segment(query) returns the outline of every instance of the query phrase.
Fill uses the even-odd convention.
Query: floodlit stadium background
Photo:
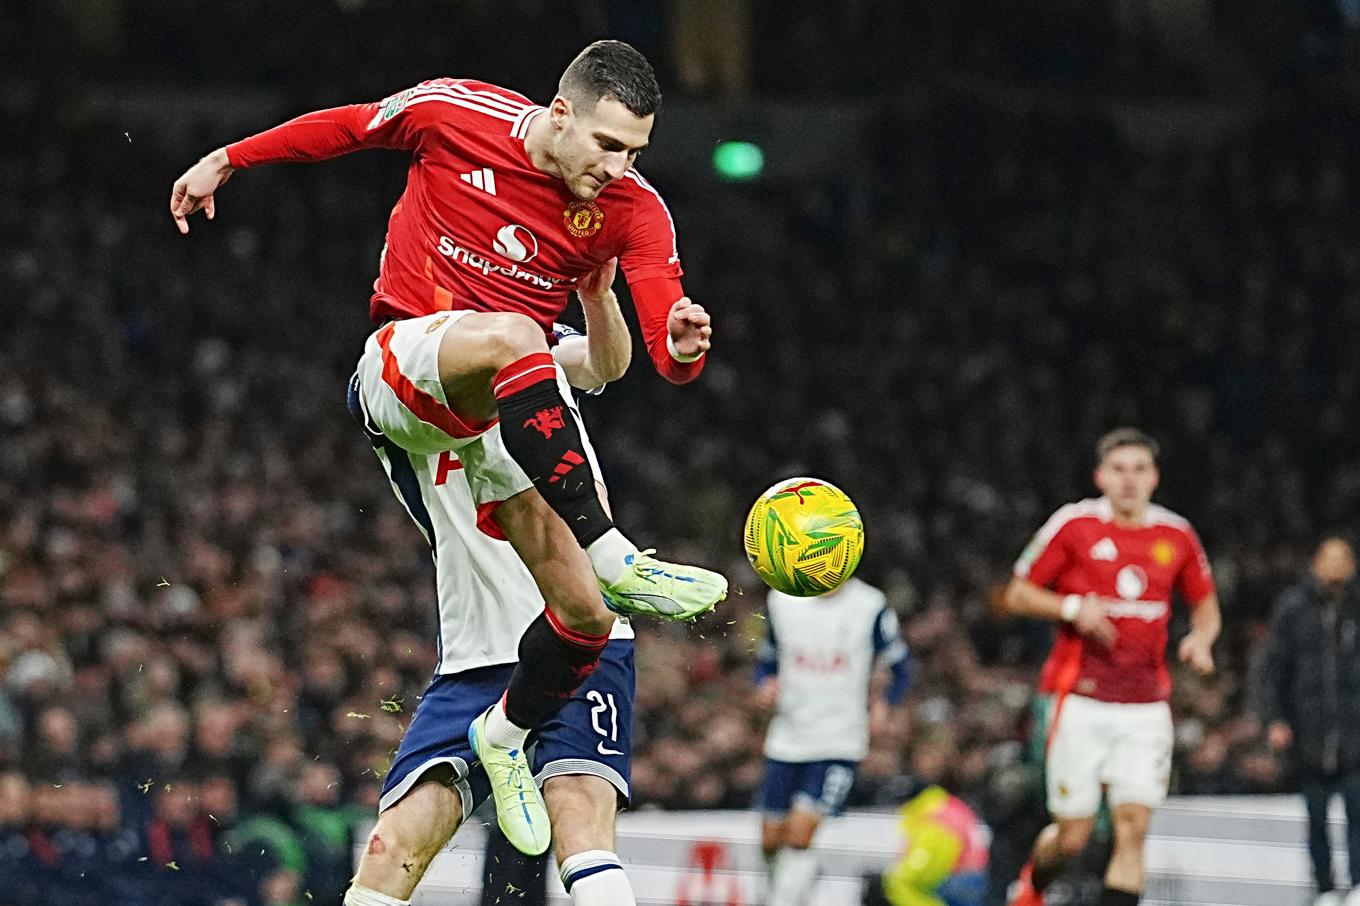
[[[740,528],[748,503],[777,477],[814,473],[838,483],[861,504],[870,538],[860,575],[888,591],[915,657],[916,686],[889,733],[875,740],[851,800],[854,807],[894,807],[915,778],[939,780],[974,803],[994,826],[998,891],[1043,817],[1025,751],[1026,706],[1047,630],[994,615],[991,601],[1028,536],[1055,506],[1088,493],[1093,439],[1118,423],[1139,424],[1164,444],[1162,501],[1196,523],[1216,568],[1226,622],[1214,681],[1177,676],[1176,794],[1270,794],[1294,789],[1254,716],[1260,642],[1274,595],[1295,579],[1320,531],[1355,529],[1360,509],[1360,244],[1356,232],[1360,22],[1354,2],[1161,0],[767,2],[322,0],[209,4],[179,0],[10,0],[0,12],[0,818],[0,886],[24,903],[215,903],[208,890],[335,904],[349,875],[351,831],[372,814],[382,772],[433,661],[430,559],[345,412],[343,386],[367,329],[366,304],[389,206],[404,180],[404,160],[390,152],[241,174],[218,194],[218,219],[181,239],[165,212],[170,182],[199,154],[304,110],[379,97],[433,75],[476,75],[548,100],[558,71],[589,39],[630,40],[656,62],[667,98],[643,166],[676,217],[688,292],[715,313],[715,352],[696,385],[669,387],[638,356],[631,374],[586,408],[622,527],[671,554],[727,569],[743,591],[697,628],[649,625],[641,634],[636,809],[746,809],[761,775],[761,715],[747,700],[761,594],[741,555]],[[73,845],[39,867],[3,855],[34,826],[53,840],[98,839],[93,856]],[[1302,865],[1302,830],[1275,843]]]

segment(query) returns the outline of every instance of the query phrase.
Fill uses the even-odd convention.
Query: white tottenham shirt
[[[905,692],[905,665],[908,654],[895,614],[887,607],[884,593],[853,577],[834,592],[802,599],[771,590],[767,598],[769,632],[760,653],[762,666],[757,673],[777,674],[779,686],[776,709],[765,738],[764,753],[769,758],[781,761],[861,760],[868,751],[868,693],[875,663],[901,667],[901,692]]]

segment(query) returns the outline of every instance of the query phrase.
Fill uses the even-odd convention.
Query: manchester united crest
[[[1175,546],[1169,541],[1165,539],[1159,539],[1153,543],[1150,553],[1153,559],[1159,566],[1165,567],[1170,565],[1174,561],[1176,554]]]
[[[565,209],[563,214],[565,226],[572,235],[579,238],[591,237],[601,229],[605,215],[599,206],[593,201],[574,201]]]

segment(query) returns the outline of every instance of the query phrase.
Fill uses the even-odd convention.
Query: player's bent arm
[[[1191,617],[1191,630],[1181,641],[1178,652],[1179,661],[1190,665],[1202,675],[1209,675],[1215,670],[1212,649],[1221,627],[1221,617],[1217,599],[1215,593],[1210,593],[1193,605]]]
[[[614,294],[610,291],[605,298],[589,301],[581,297],[587,323],[585,336],[573,331],[564,336],[555,327],[560,339],[552,352],[572,387],[588,392],[598,392],[606,384],[618,379],[626,372],[631,359],[631,336]]]
[[[591,375],[600,384],[607,383],[620,379],[626,372],[631,362],[632,339],[614,291],[609,291],[599,298],[592,298],[582,295],[581,300],[586,322],[586,348],[585,364]]]
[[[692,324],[687,316],[682,322],[672,318],[672,312],[684,298],[680,280],[668,277],[650,277],[629,282],[644,341],[656,370],[668,381],[678,384],[688,383],[696,378],[702,370],[710,343],[711,329],[706,312],[702,313],[704,324]],[[671,329],[673,320],[680,336],[677,340]]]
[[[884,701],[890,706],[896,706],[904,700],[911,687],[911,675],[909,658],[904,658],[891,664],[889,668],[890,682],[884,692]]]
[[[554,331],[559,336],[559,344],[554,350],[554,356],[573,387],[590,392],[597,392],[606,384],[622,377],[631,362],[631,336],[612,288],[617,269],[617,259],[610,259],[578,280],[577,293],[586,319],[586,333],[584,337],[570,328],[555,324]]]
[[[1014,576],[1004,594],[1002,604],[1008,614],[1071,624],[1079,634],[1092,638],[1106,646],[1113,645],[1119,631],[1106,614],[1105,604],[1095,596],[1061,595],[1043,588],[1020,576]]]
[[[1211,645],[1215,642],[1221,632],[1221,611],[1216,594],[1210,594],[1192,606],[1191,619],[1191,633],[1204,638],[1207,643]]]
[[[601,374],[593,365],[590,356],[590,338],[579,334],[562,338],[552,351],[553,357],[561,367],[570,385],[578,390],[594,393],[602,390],[605,385],[614,379]]]
[[[901,635],[900,625],[894,611],[885,606],[876,618],[873,639],[876,666],[888,668],[890,680],[883,697],[887,705],[894,706],[904,699],[911,686],[910,652]]]
[[[1014,576],[1005,590],[1002,601],[1005,610],[1009,615],[1056,621],[1065,619],[1063,609],[1065,605],[1070,609],[1072,605],[1062,596],[1018,576]]]

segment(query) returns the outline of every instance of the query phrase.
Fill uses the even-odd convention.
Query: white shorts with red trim
[[[469,437],[430,406],[447,408],[437,374],[437,352],[444,330],[463,313],[452,312],[391,323],[370,337],[351,387],[351,407],[360,418],[396,494],[430,544],[434,555],[437,593],[437,674],[448,674],[516,662],[519,636],[543,610],[543,600],[531,575],[491,518],[496,503],[533,486],[504,448],[496,424]],[[559,385],[581,432],[585,453],[598,482],[601,471],[571,392],[558,367]],[[632,638],[632,631],[626,620],[616,620],[611,638]]]
[[[1046,780],[1049,811],[1058,818],[1082,818],[1096,815],[1103,791],[1110,805],[1137,804],[1155,808],[1165,800],[1169,785],[1174,728],[1169,707],[1165,702],[1139,703],[1117,703],[1101,701],[1077,695],[1068,695],[1063,701],[1046,755]]]
[[[498,422],[469,422],[450,409],[439,377],[438,354],[444,333],[470,311],[452,311],[392,322],[371,334],[357,366],[360,400],[368,428],[416,457],[455,452],[463,468],[478,507],[505,500],[533,486],[530,480],[504,447]],[[599,481],[600,471],[596,456],[585,435],[571,388],[559,366],[556,370],[559,387],[581,430],[590,466]]]

